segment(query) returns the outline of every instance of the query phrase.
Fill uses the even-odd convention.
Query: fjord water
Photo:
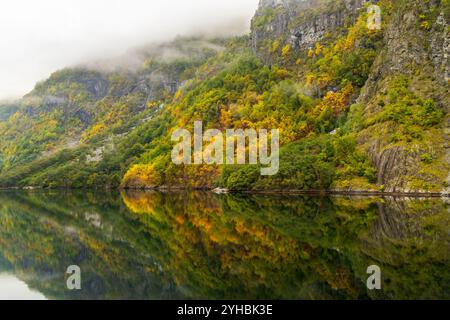
[[[0,191],[0,297],[8,296],[5,280],[13,278],[27,286],[28,292],[23,292],[24,299],[38,295],[50,299],[358,299],[450,299],[450,221],[449,206],[443,199],[423,199],[241,195],[218,195],[200,192],[180,193],[132,192],[110,193],[59,191]],[[377,264],[382,270],[382,290],[372,292],[366,288],[367,268]],[[72,264],[81,267],[82,290],[67,290],[65,270]]]

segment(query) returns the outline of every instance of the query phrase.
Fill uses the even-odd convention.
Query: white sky
[[[237,34],[249,31],[250,20],[256,9],[259,0],[37,0],[0,0],[0,99],[12,98],[24,95],[32,89],[37,81],[47,78],[52,72],[64,67],[104,57],[108,58],[122,54],[131,48],[151,42],[169,40],[177,35],[188,35],[200,32],[214,33],[219,30],[222,34]]]

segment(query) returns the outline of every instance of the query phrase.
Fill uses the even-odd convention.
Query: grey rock
[[[309,49],[322,39],[327,32],[334,30],[346,24],[346,22],[353,22],[366,0],[340,0],[336,1],[316,0],[261,0],[258,9],[252,22],[251,39],[251,44],[255,53],[261,60],[267,64],[273,64],[273,58],[266,45],[268,42],[282,39],[285,44],[290,44],[294,50],[302,50]],[[256,23],[262,18],[270,13],[271,17],[270,21],[262,25]]]

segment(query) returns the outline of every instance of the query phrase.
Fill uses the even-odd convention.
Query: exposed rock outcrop
[[[284,42],[290,44],[295,50],[306,49],[310,48],[323,38],[326,33],[330,31],[335,31],[340,27],[353,23],[359,11],[367,0],[340,0],[336,1],[318,0],[261,0],[257,11],[252,21],[252,30],[251,35],[252,47],[255,53],[265,62],[270,64],[272,61],[270,50],[270,43],[276,39],[282,38]]]
[[[389,14],[382,12],[383,21],[383,46],[373,65],[368,79],[357,100],[363,109],[363,117],[373,117],[383,111],[383,106],[379,104],[379,96],[385,94],[393,78],[404,74],[411,82],[409,89],[421,99],[431,99],[448,114],[450,110],[450,97],[448,93],[450,74],[450,43],[448,13],[444,3],[438,0],[422,1],[393,1]],[[331,33],[337,34],[352,24],[368,2],[364,0],[340,0],[336,1],[318,0],[261,0],[258,9],[252,22],[251,43],[255,54],[265,63],[271,65],[278,62],[279,47],[289,44],[292,49],[297,51],[310,49]],[[431,189],[435,192],[450,193],[450,187],[446,187],[445,179],[439,174],[439,178],[422,170],[422,156],[429,154],[435,159],[443,159],[441,162],[450,161],[449,118],[447,117],[440,137],[439,132],[433,133],[434,141],[419,145],[413,143],[397,144],[392,142],[390,138],[397,130],[394,124],[387,124],[382,135],[370,128],[360,133],[358,140],[360,145],[369,156],[378,172],[378,185],[383,187],[385,192],[426,192]],[[445,163],[438,170],[445,170]],[[411,181],[421,181],[424,183],[411,183]],[[375,5],[379,1],[369,1]],[[446,183],[450,185],[450,175]],[[274,47],[278,48],[274,54]]]
[[[420,1],[411,1],[411,6],[394,12],[391,21],[387,24],[384,39],[385,44],[383,49],[374,64],[373,69],[365,86],[362,91],[358,101],[364,108],[366,114],[372,114],[383,111],[376,101],[379,92],[385,92],[391,78],[400,75],[405,75],[410,79],[414,79],[419,72],[426,80],[417,79],[413,81],[410,89],[423,99],[431,98],[442,108],[449,112],[450,102],[448,92],[449,69],[448,56],[450,39],[448,29],[448,25],[443,12],[439,12],[436,19],[427,22],[418,14],[431,8],[439,8],[436,0],[425,3]],[[411,190],[408,184],[408,178],[419,179],[442,186],[443,181],[434,181],[420,171],[421,156],[430,150],[434,153],[435,158],[440,158],[444,154],[448,162],[450,158],[448,142],[449,123],[447,118],[442,132],[444,145],[436,146],[431,144],[426,148],[412,145],[404,146],[391,146],[386,137],[368,136],[366,131],[359,139],[363,143],[371,141],[367,150],[378,171],[378,183],[385,186],[385,190],[391,192],[421,192],[425,190]],[[449,193],[444,188],[441,193]],[[390,131],[396,131],[393,127]]]

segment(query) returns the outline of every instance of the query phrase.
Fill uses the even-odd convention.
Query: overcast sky
[[[0,8],[0,99],[19,97],[30,91],[36,82],[45,78],[55,70],[68,66],[105,57],[112,57],[122,54],[131,48],[140,46],[150,42],[167,40],[179,35],[188,35],[201,32],[215,32],[220,29],[223,34],[242,34],[249,30],[250,20],[257,8],[258,0],[1,0]]]

